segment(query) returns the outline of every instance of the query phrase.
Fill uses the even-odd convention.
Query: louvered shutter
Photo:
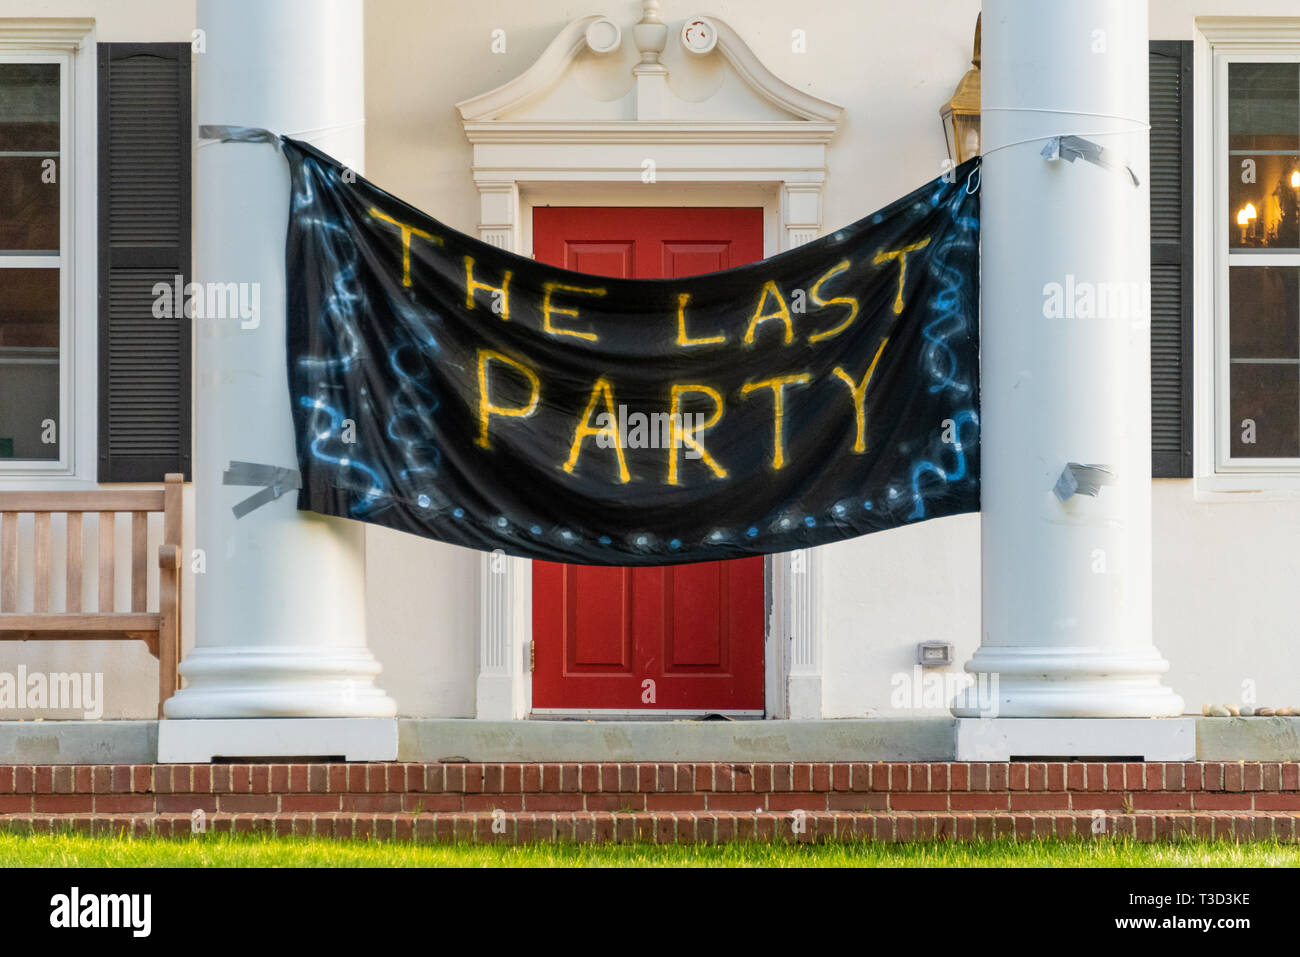
[[[108,43],[99,45],[99,478],[101,482],[161,481],[167,472],[191,472],[191,360],[189,319],[154,317],[155,283],[174,285],[179,274],[182,288],[191,278],[190,198],[191,178],[190,45],[171,43]]]
[[[1149,44],[1151,269],[1152,476],[1157,477],[1191,477],[1193,473],[1192,444],[1192,262],[1192,42],[1156,41]]]

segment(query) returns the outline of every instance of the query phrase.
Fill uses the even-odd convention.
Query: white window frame
[[[44,460],[0,460],[0,488],[60,488],[93,485],[96,479],[97,429],[97,290],[97,200],[96,47],[92,20],[14,20],[0,25],[0,62],[52,62],[60,64],[60,159],[58,170],[60,197],[59,302],[59,459]],[[5,265],[49,265],[31,256],[5,257]]]
[[[1300,459],[1231,458],[1230,451],[1230,419],[1228,327],[1228,265],[1258,260],[1259,253],[1230,253],[1227,221],[1223,211],[1227,209],[1227,79],[1229,62],[1300,62],[1300,18],[1198,18],[1195,48],[1194,93],[1194,259],[1197,264],[1194,294],[1194,393],[1195,497],[1201,501],[1300,500]],[[1268,263],[1280,266],[1300,266],[1300,254],[1269,254]]]

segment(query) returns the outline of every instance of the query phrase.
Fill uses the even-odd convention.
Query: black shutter
[[[1192,43],[1188,41],[1151,41],[1149,55],[1151,274],[1152,473],[1154,477],[1193,477],[1192,442],[1192,311],[1193,305],[1192,198]]]
[[[191,168],[190,45],[174,43],[102,43],[98,45],[99,143],[99,482],[161,481],[167,472],[182,472],[189,478],[191,467],[191,355],[189,319],[154,317],[155,283],[173,286],[180,274],[182,288],[191,278]]]

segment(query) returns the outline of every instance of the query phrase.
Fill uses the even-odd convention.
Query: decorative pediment
[[[843,108],[798,89],[774,75],[731,27],[717,17],[697,16],[669,25],[660,18],[658,0],[642,0],[642,19],[626,29],[603,15],[588,15],[567,25],[528,69],[502,86],[457,104],[467,137],[473,145],[473,177],[480,194],[479,236],[496,247],[519,250],[521,189],[547,184],[603,183],[647,188],[647,184],[761,184],[778,190],[782,250],[816,237],[820,231],[827,144],[836,131]]]
[[[544,131],[554,134],[564,127],[598,138],[626,138],[633,124],[664,124],[736,130],[748,128],[751,135],[767,130],[776,138],[826,141],[834,132],[843,108],[797,88],[773,74],[729,25],[714,16],[694,16],[671,28],[659,18],[657,0],[644,0],[642,20],[626,31],[609,18],[592,14],[569,23],[526,71],[500,87],[457,104],[472,143]]]

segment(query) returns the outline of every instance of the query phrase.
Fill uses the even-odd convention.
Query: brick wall
[[[946,763],[448,764],[307,764],[0,766],[0,828],[51,830],[59,827],[167,835],[191,833],[196,819],[204,829],[438,840],[609,840],[860,839],[893,840],[1124,836],[1142,840],[1197,838],[1294,840],[1300,833],[1300,764],[1258,762],[1116,763]]]

